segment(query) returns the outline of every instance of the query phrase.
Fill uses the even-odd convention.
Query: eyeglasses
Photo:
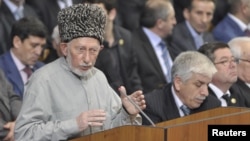
[[[218,62],[213,63],[216,64],[223,64],[224,66],[228,66],[229,64],[236,63],[236,64],[239,63],[239,59],[232,59],[230,60],[225,60]]]
[[[250,63],[250,60],[242,59],[239,58],[238,60],[242,60],[241,61]]]

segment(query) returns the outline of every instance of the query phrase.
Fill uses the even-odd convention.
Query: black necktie
[[[229,94],[225,94],[222,96],[223,100],[224,98],[227,103],[227,105],[231,104],[230,103],[229,104],[230,100]]]
[[[190,110],[186,105],[182,105],[180,108],[184,114],[186,116],[190,114]]]

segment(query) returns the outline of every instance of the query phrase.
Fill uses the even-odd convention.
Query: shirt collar
[[[192,37],[194,37],[194,38],[198,36],[203,36],[203,33],[198,34],[195,30],[191,25],[189,21],[186,20],[185,22],[188,28],[191,33]]]
[[[176,104],[179,109],[183,104],[183,103],[180,99],[176,94],[175,89],[174,91],[174,87],[172,84],[171,89],[172,93]]]
[[[239,27],[240,27],[242,31],[246,31],[244,30],[248,29],[248,26],[235,16],[229,13],[228,14],[228,15],[232,20],[236,22]]]
[[[11,0],[3,0],[4,2],[7,6],[8,8],[9,6],[9,8],[11,12],[11,13],[15,14],[15,12],[16,12],[18,8],[21,10],[25,9],[24,8],[23,5],[19,6],[19,7],[10,1]]]
[[[210,82],[209,86],[214,92],[217,97],[220,98],[225,94],[218,88],[218,87],[211,83]],[[229,90],[228,89],[226,93],[230,95],[229,96],[231,95]]]
[[[161,41],[162,41],[161,37],[153,32],[149,29],[145,27],[143,27],[143,30],[148,37],[149,40],[153,47],[154,47],[158,46]]]
[[[14,63],[15,63],[18,70],[21,71],[25,68],[25,66],[15,55],[11,49],[10,52],[11,56],[13,59]]]

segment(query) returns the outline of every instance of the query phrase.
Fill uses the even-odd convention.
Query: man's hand
[[[144,99],[144,95],[143,95],[142,91],[139,90],[134,92],[130,95],[127,98],[126,93],[126,91],[124,86],[122,86],[119,88],[119,92],[120,92],[123,105],[126,109],[129,114],[133,116],[136,116],[140,111],[130,102],[128,98],[130,98],[133,102],[134,100],[134,103],[138,105],[138,107],[142,110],[146,108],[146,103]]]
[[[76,120],[78,125],[81,131],[82,131],[89,127],[90,126],[103,126],[103,123],[106,119],[106,114],[104,110],[89,110],[91,111],[83,112],[76,118]]]
[[[4,137],[3,141],[14,141],[14,132],[15,122],[9,122],[5,124],[4,127],[5,129],[9,130],[9,132],[5,138]]]

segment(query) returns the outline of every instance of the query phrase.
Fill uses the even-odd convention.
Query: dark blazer
[[[117,0],[117,4],[118,6],[117,11],[118,17],[117,15],[118,20],[117,20],[120,25],[125,28],[131,31],[133,31],[137,29],[140,25],[140,18],[143,11],[143,8],[147,0]]]
[[[219,41],[221,41],[227,43],[232,39],[235,37],[244,36],[244,31],[242,31],[242,30],[238,24],[227,15],[226,14],[225,18],[222,19],[213,30],[212,32],[215,39]]]
[[[104,48],[100,53],[98,56],[95,66],[104,72],[110,84],[117,93],[118,91],[118,87],[122,85],[124,85],[126,88],[128,95],[136,90],[142,89],[140,82],[140,79],[137,73],[136,68],[136,58],[133,45],[132,44],[132,37],[130,31],[127,30],[119,26],[114,26],[114,31],[113,29],[115,40],[114,44],[112,48],[109,48],[109,47],[108,43],[104,42]]]
[[[143,28],[140,28],[133,32],[133,44],[135,49],[137,62],[137,70],[140,77],[144,93],[146,93],[153,90],[154,89],[163,87],[166,83],[167,83],[159,62],[154,50],[147,36],[142,29]],[[173,61],[176,56],[176,50],[168,45],[167,46],[172,59]]]
[[[231,95],[230,94],[230,98],[228,106],[244,107],[247,107],[245,101],[245,100],[239,88],[234,84],[233,84],[229,90]],[[215,99],[216,97],[218,101],[220,101],[215,94],[213,90],[209,87],[208,88],[209,94],[215,97]],[[236,102],[231,102],[234,101],[234,100],[231,99],[235,99],[235,101]]]
[[[17,117],[21,108],[22,103],[20,97],[14,93],[14,92],[11,85],[5,77],[3,72],[4,71],[0,70],[0,87],[1,85],[0,94],[0,140],[1,140],[6,136],[7,132],[3,127],[7,122],[14,121]]]
[[[237,82],[235,84],[239,89],[243,95],[246,103],[247,108],[248,107],[250,107],[250,89],[246,84],[246,83],[239,78],[238,78]]]
[[[7,27],[5,26],[9,24],[3,19],[5,19],[5,15],[4,14],[0,12],[0,32],[1,30],[0,35],[0,55],[8,51],[9,47],[8,45],[8,41],[10,37],[8,36],[6,36],[7,30],[5,27]]]
[[[26,0],[26,3],[32,7],[33,8],[34,8],[38,16],[43,22],[43,23],[47,26],[50,36],[52,32],[54,27],[57,25],[57,15],[60,10],[60,8],[57,2],[57,0]],[[81,0],[72,0],[73,4],[81,3],[83,1]]]
[[[4,14],[4,16],[1,15],[0,18],[0,22],[2,22],[4,30],[3,31],[1,30],[6,37],[5,39],[0,38],[0,42],[4,42],[5,43],[4,47],[7,48],[3,51],[5,52],[9,50],[11,46],[10,35],[12,27],[12,26],[16,21],[14,16],[7,5],[6,5],[4,1],[2,1],[2,3],[0,7],[0,13]],[[34,9],[32,9],[29,5],[25,4],[23,5],[24,7],[24,12],[23,10],[24,17],[31,17],[29,16],[37,17],[36,13],[35,13]]]
[[[24,90],[24,84],[22,80],[21,76],[17,68],[15,63],[14,62],[12,57],[11,56],[10,51],[7,52],[0,56],[0,68],[4,71],[5,75],[9,81],[11,83],[16,94],[20,95],[22,97]],[[44,63],[38,61],[34,66],[33,71],[37,70],[38,69],[44,65]]]
[[[148,116],[154,123],[157,123],[173,119],[178,118],[180,117],[179,110],[175,102],[172,91],[171,90],[172,84],[168,84],[168,85],[161,89],[157,89],[147,94],[145,94],[145,100],[147,105],[145,110],[144,111]],[[218,107],[220,107],[220,102],[213,97],[209,95],[200,106],[199,108],[193,109],[191,110],[191,114],[196,113],[210,109]],[[142,124],[145,125],[150,125],[149,121],[142,115]]]
[[[185,21],[178,24],[174,27],[173,32],[170,38],[171,46],[174,48],[178,49],[182,52],[183,51],[193,50],[197,50],[194,39],[193,38],[190,31],[189,30],[187,26]],[[208,32],[205,32],[203,36],[204,43],[208,42],[212,42],[215,41],[212,34]]]

